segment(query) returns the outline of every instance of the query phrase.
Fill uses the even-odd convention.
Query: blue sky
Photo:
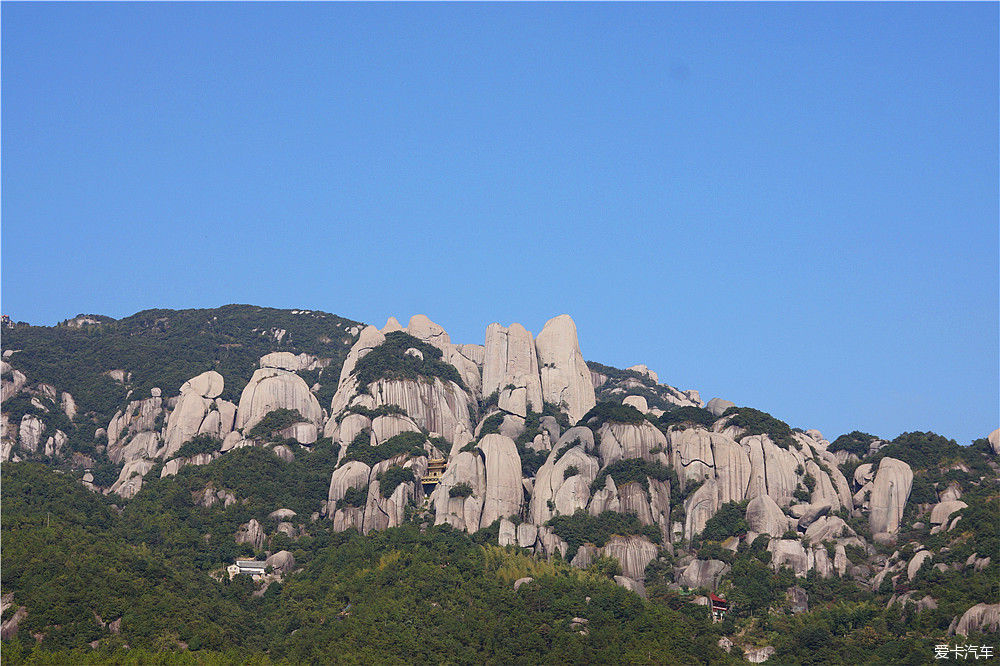
[[[856,428],[889,438],[908,430],[934,430],[965,443],[1000,426],[998,386],[998,7],[997,3],[675,4],[80,4],[2,4],[2,311],[15,319],[48,325],[82,312],[122,317],[149,307],[212,307],[232,302],[324,310],[381,326],[387,317],[426,313],[460,342],[482,342],[487,323],[519,321],[537,334],[549,316],[573,315],[586,358],[621,367],[644,361],[670,384],[767,410],[794,426],[819,428],[830,438]]]

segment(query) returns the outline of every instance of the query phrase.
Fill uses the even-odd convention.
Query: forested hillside
[[[936,433],[910,431],[890,438],[854,431],[831,440],[765,412],[668,385],[643,364],[624,370],[584,360],[573,319],[555,316],[536,337],[518,324],[487,326],[484,343],[453,343],[443,328],[421,315],[377,329],[324,313],[230,306],[211,310],[149,311],[118,321],[87,314],[50,328],[18,326],[3,331],[2,663],[396,663],[414,661],[458,663],[932,664],[937,644],[991,645],[1000,626],[1000,430],[965,446]],[[243,559],[260,562],[251,576],[234,563]]]

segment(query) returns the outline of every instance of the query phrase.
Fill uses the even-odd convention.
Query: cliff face
[[[323,372],[331,360],[315,355],[282,351],[265,353],[236,400],[226,400],[227,381],[213,369],[184,380],[177,395],[166,395],[157,387],[141,397],[133,394],[95,435],[101,452],[118,470],[117,480],[87,485],[129,499],[141,490],[144,478],[156,469],[160,478],[176,474],[186,465],[204,465],[236,448],[268,447],[285,462],[323,437],[336,449],[328,491],[315,515],[330,521],[334,530],[356,529],[364,533],[399,525],[415,512],[469,533],[493,527],[500,545],[518,545],[546,558],[557,552],[584,567],[603,554],[620,560],[623,585],[640,590],[647,565],[663,553],[684,552],[702,539],[722,510],[736,506],[745,523],[726,548],[767,535],[772,567],[788,566],[799,576],[872,575],[872,586],[898,576],[902,556],[880,560],[881,572],[856,566],[847,558],[850,551],[874,555],[873,542],[890,544],[915,521],[905,517],[915,475],[908,463],[888,455],[849,469],[849,479],[839,467],[850,458],[815,431],[793,431],[780,421],[751,418],[720,397],[704,403],[697,391],[672,388],[642,364],[623,371],[584,361],[575,324],[567,314],[550,319],[536,338],[520,324],[489,324],[482,344],[454,344],[441,326],[418,314],[404,328],[392,317],[381,329],[359,326],[332,385]],[[74,397],[3,363],[3,398],[37,406],[37,411],[3,412],[3,461],[44,456],[54,461],[68,458],[71,438],[44,415],[56,413],[71,423],[81,418]],[[953,529],[967,505],[955,483],[916,508],[936,533]],[[719,559],[697,559],[692,551],[676,567],[678,582],[714,587],[728,570]],[[926,554],[903,565],[911,579],[930,556]],[[444,460],[444,475],[430,477],[431,461]],[[109,378],[127,384],[130,372],[116,369]],[[597,535],[600,521],[611,525],[609,534]],[[75,454],[81,468],[94,462]]]

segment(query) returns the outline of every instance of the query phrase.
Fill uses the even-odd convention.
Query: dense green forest
[[[642,599],[616,585],[598,566],[583,572],[557,560],[549,563],[487,543],[486,534],[472,536],[441,526],[413,523],[362,538],[355,532],[332,533],[325,521],[308,525],[309,533],[292,546],[300,570],[256,596],[254,583],[244,576],[220,581],[211,576],[237,554],[250,555],[224,536],[244,519],[274,505],[293,505],[297,494],[310,494],[309,487],[285,488],[289,478],[268,467],[264,451],[252,449],[224,469],[186,468],[177,479],[150,483],[136,499],[120,508],[85,490],[71,478],[30,462],[5,465],[3,526],[4,592],[12,592],[29,611],[16,638],[3,643],[3,663],[132,663],[127,655],[166,650],[180,663],[370,663],[428,662],[433,663],[740,663],[722,651],[705,608],[688,604],[679,609]],[[206,509],[195,505],[190,489],[216,482],[241,496],[254,491],[247,506]],[[515,590],[512,583],[525,575],[535,580]],[[120,635],[103,625],[121,618]],[[72,651],[95,640],[95,650]],[[39,644],[31,635],[38,631],[45,635]]]
[[[539,560],[515,548],[496,547],[496,525],[472,536],[445,526],[432,527],[426,514],[400,527],[362,537],[354,531],[333,533],[328,520],[311,521],[310,515],[324,496],[335,447],[323,441],[311,451],[300,449],[294,462],[285,463],[263,448],[240,449],[202,467],[184,467],[176,477],[150,480],[132,501],[113,500],[85,490],[73,477],[32,462],[4,464],[2,542],[4,594],[11,593],[28,612],[16,637],[3,642],[3,664],[128,663],[398,663],[416,660],[443,663],[613,663],[704,664],[745,663],[737,647],[731,655],[717,647],[721,636],[741,635],[746,642],[775,645],[774,664],[930,663],[952,617],[973,603],[998,601],[996,565],[978,573],[924,570],[904,588],[938,598],[939,609],[917,614],[907,605],[886,606],[891,591],[873,595],[849,578],[794,577],[788,569],[772,570],[765,536],[724,556],[733,567],[722,592],[738,604],[726,622],[712,624],[705,609],[670,587],[672,558],[665,554],[647,567],[648,601],[614,584],[609,577],[621,570],[602,557],[585,571],[568,566],[563,559]],[[962,512],[969,528],[953,552],[957,559],[973,552],[997,552],[1000,502],[994,490],[969,487],[970,507]],[[236,557],[261,557],[280,548],[292,551],[299,569],[265,588],[240,575],[230,583],[220,571]],[[618,513],[610,518],[561,517],[553,526],[575,544],[642,530]],[[713,540],[743,529],[739,508],[724,507],[706,531],[702,556],[722,551]],[[270,537],[259,551],[234,541],[234,532],[251,517],[261,521]],[[274,529],[276,521],[267,516],[277,506],[297,512],[292,520],[305,534],[294,540]],[[793,583],[807,590],[812,611],[790,615],[784,592]],[[228,490],[240,501],[206,508],[198,502],[206,488]],[[515,591],[512,582],[527,575],[535,580]],[[112,633],[112,623],[120,618],[120,633]],[[954,536],[932,535],[941,542]]]

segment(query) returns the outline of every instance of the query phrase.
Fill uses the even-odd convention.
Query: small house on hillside
[[[250,575],[253,580],[259,580],[265,574],[266,562],[254,560],[237,560],[236,563],[226,568],[231,581],[236,575],[245,574]]]
[[[709,597],[713,622],[718,622],[723,620],[729,608],[729,601],[717,596],[713,593],[710,593]]]

